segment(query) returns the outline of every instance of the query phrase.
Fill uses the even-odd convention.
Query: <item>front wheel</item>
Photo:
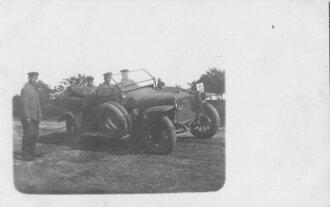
[[[202,108],[203,106],[203,111],[195,121],[192,127],[191,133],[198,138],[208,139],[214,136],[218,130],[220,126],[220,119],[217,110],[210,104],[206,102],[204,102]]]
[[[175,129],[172,123],[167,116],[160,115],[156,117],[155,117],[150,121],[148,121],[148,123],[143,124],[142,129],[142,140],[145,147],[145,149],[147,153],[156,154],[168,154],[172,151],[176,144],[176,134]]]

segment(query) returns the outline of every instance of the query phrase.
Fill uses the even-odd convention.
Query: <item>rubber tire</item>
[[[119,110],[119,108],[112,104],[108,103],[103,103],[98,107],[96,121],[99,121],[103,119],[106,113],[104,113],[108,110],[114,114],[114,120],[115,118],[117,122],[118,120],[118,124],[120,128],[120,130],[117,135],[119,136],[119,138],[127,134],[127,123],[123,113]]]
[[[217,111],[210,103],[204,102],[202,108],[203,106],[203,113],[207,115],[206,116],[212,120],[210,128],[204,133],[196,129],[192,130],[191,131],[191,132],[195,137],[205,139],[209,139],[213,137],[217,132],[220,126],[220,120],[219,115]]]
[[[149,120],[144,123],[143,124],[141,128],[141,139],[146,152],[146,153],[153,154],[169,154],[174,148],[176,144],[176,140],[177,140],[175,129],[172,123],[169,118],[163,115],[156,115],[151,118],[151,120]],[[169,145],[164,149],[158,149],[149,145],[148,139],[149,131],[153,124],[154,124],[157,123],[161,124],[166,128],[169,140]]]
[[[132,121],[131,117],[127,111],[124,107],[124,106],[119,103],[118,103],[114,101],[110,101],[109,103],[114,105],[115,106],[124,114],[127,124],[127,133],[130,133],[132,128]]]

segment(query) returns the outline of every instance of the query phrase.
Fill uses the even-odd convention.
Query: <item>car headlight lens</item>
[[[175,103],[175,107],[179,110],[183,108],[183,104],[182,100],[178,99],[180,100],[176,100]]]
[[[121,95],[122,99],[126,99],[126,96],[123,92]]]
[[[138,116],[139,114],[139,109],[136,108],[132,110],[132,114],[135,116]]]

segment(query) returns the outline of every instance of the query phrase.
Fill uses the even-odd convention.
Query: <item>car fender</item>
[[[68,111],[64,111],[66,112],[63,112],[61,116],[59,118],[58,122],[60,122],[67,119],[69,117],[73,119],[74,120],[75,120],[74,117],[73,113]]]
[[[169,111],[175,108],[173,105],[163,105],[161,106],[154,106],[149,108],[142,113],[142,116],[143,120],[148,120],[149,118],[154,116],[155,115],[164,114],[164,113]]]

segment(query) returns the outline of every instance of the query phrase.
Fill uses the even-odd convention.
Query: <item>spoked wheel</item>
[[[209,117],[203,114],[201,114],[199,118],[199,123],[195,126],[193,131],[199,134],[204,134],[209,130],[210,130],[212,123],[211,124],[212,120]]]
[[[191,133],[198,138],[208,139],[214,136],[219,128],[220,126],[220,119],[218,113],[214,107],[210,104],[206,102],[204,103],[203,104],[203,111],[199,116],[192,127]]]
[[[168,117],[164,116],[161,115],[150,122],[149,123],[145,123],[143,127],[142,128],[142,139],[147,153],[160,154],[169,154],[173,149],[176,143],[176,136],[175,129],[172,123],[169,119]]]

